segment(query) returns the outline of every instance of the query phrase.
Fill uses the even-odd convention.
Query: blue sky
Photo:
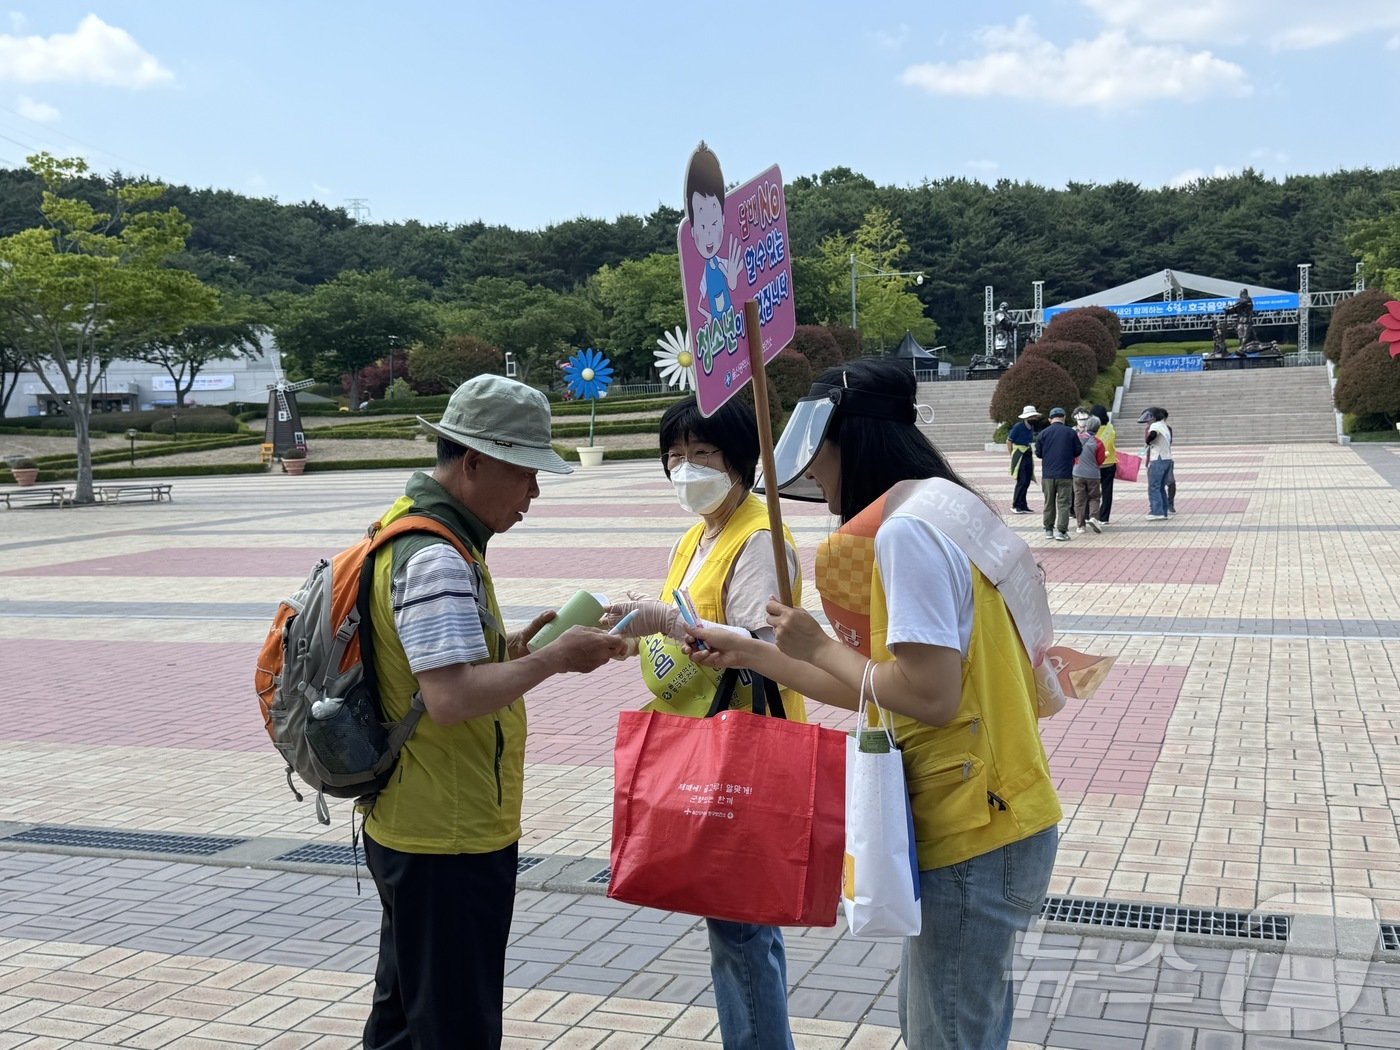
[[[777,162],[787,178],[845,165],[887,185],[950,177],[1027,180],[1050,186],[1123,179],[1154,187],[1253,167],[1270,176],[1400,164],[1400,0],[1034,0],[1012,3],[763,3],[736,20],[725,16],[739,5],[588,2],[353,2],[236,0],[14,0],[0,4],[0,166],[18,166],[35,149],[85,156],[93,166],[290,201],[365,199],[374,220],[473,221],[535,227],[581,215],[607,217],[680,203],[683,166],[697,139],[710,141],[734,182]]]

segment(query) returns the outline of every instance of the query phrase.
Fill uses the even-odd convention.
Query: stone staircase
[[[1134,374],[1115,420],[1119,447],[1131,449],[1140,429],[1135,421],[1146,407],[1156,405],[1167,409],[1175,440],[1183,446],[1316,442],[1336,442],[1336,428],[1326,368],[1318,366],[1154,375]]]
[[[996,425],[989,418],[989,409],[996,382],[988,380],[953,381],[918,383],[917,403],[931,405],[935,414],[932,424],[919,424],[920,430],[929,437],[941,452],[980,450],[992,440]]]

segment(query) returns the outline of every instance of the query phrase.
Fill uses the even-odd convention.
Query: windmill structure
[[[277,381],[267,387],[269,393],[264,442],[273,446],[273,455],[280,458],[286,450],[295,447],[305,448],[306,444],[295,393],[314,384],[312,378],[290,383],[279,371]]]

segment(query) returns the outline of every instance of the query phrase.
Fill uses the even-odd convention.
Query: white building
[[[280,376],[280,355],[270,334],[263,334],[261,342],[261,355],[250,359],[239,357],[211,361],[201,369],[186,400],[186,405],[224,405],[234,401],[257,405],[266,404],[269,387]],[[93,412],[122,412],[174,406],[176,394],[172,377],[161,366],[120,359],[112,363],[92,392]],[[5,412],[6,417],[40,416],[57,413],[59,405],[36,373],[23,371]],[[61,378],[55,371],[48,378],[60,393],[66,388]]]

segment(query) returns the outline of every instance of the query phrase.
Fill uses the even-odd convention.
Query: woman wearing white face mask
[[[671,406],[660,421],[660,449],[663,469],[673,486],[680,506],[701,519],[674,546],[660,598],[614,604],[603,621],[610,626],[635,609],[638,614],[623,631],[640,649],[643,678],[654,696],[647,709],[699,717],[708,713],[721,672],[694,664],[684,653],[685,630],[670,596],[675,588],[687,589],[701,620],[743,629],[771,641],[775,636],[767,621],[766,603],[778,591],[766,505],[752,494],[759,452],[757,427],[752,405],[733,398],[708,418],[703,417],[692,396]],[[785,950],[780,929],[707,918],[716,1004],[725,1050],[762,1050],[794,1046],[788,1022]],[[794,540],[783,528],[794,601],[800,602],[799,569]],[[789,689],[781,691],[786,718],[806,721],[803,697]],[[731,707],[748,710],[752,707],[754,685],[740,683]]]

